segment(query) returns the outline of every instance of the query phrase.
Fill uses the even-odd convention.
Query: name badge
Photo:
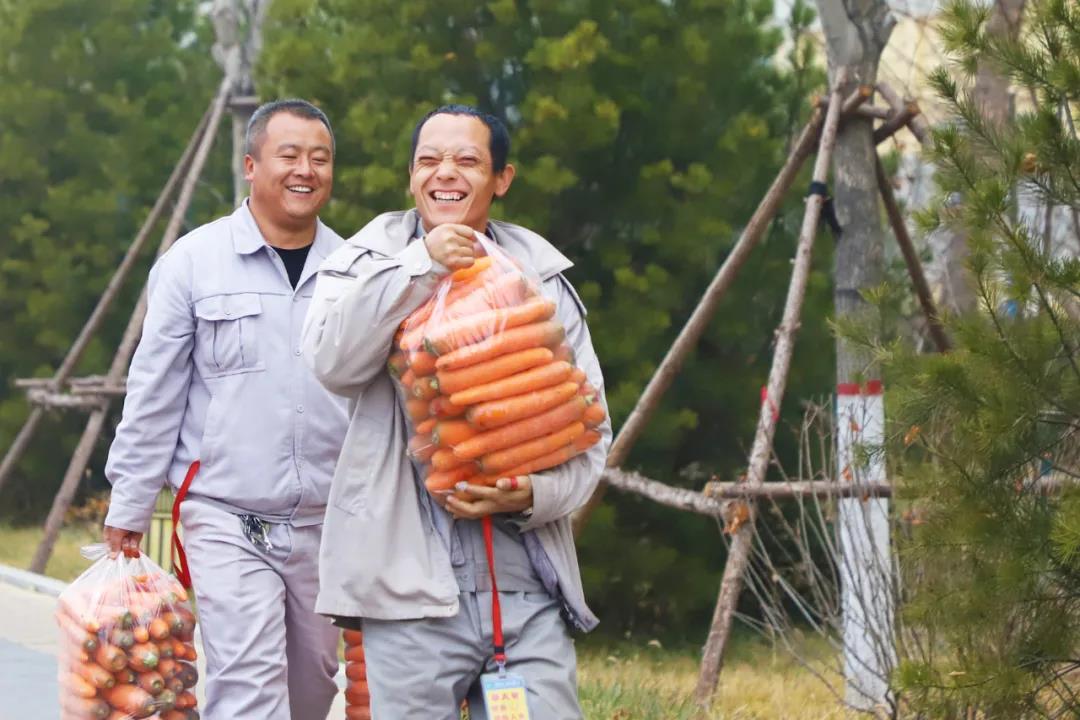
[[[486,711],[489,720],[530,720],[524,679],[516,675],[505,673],[487,673],[480,676],[481,684]]]

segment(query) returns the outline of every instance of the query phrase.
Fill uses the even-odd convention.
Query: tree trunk
[[[889,573],[888,499],[840,500],[841,577],[847,702],[860,709],[873,710],[889,703],[888,678],[894,664],[892,646],[892,607],[885,594],[874,594]],[[874,308],[863,299],[863,292],[882,282],[884,234],[881,224],[875,166],[877,159],[871,120],[852,117],[841,130],[834,154],[834,200],[842,232],[836,243],[834,304],[837,321],[856,318],[877,324]],[[883,438],[883,406],[880,393],[880,374],[869,352],[840,337],[837,341],[837,401],[838,477],[845,481],[885,482],[883,458],[859,466],[857,445],[879,445]],[[875,84],[880,57],[895,22],[884,0],[817,0],[826,40],[830,78],[845,73],[849,84]]]

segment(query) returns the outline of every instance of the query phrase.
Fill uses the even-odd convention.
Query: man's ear
[[[516,173],[515,167],[508,163],[501,172],[496,175],[495,196],[501,198],[507,193],[514,178]]]
[[[244,159],[244,177],[249,182],[253,181],[255,159],[249,154],[245,154]]]

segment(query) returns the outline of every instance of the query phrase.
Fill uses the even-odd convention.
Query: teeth
[[[313,192],[313,188],[306,186],[296,185],[298,186],[289,186],[288,188],[290,191],[304,193],[309,193]]]
[[[459,192],[450,192],[436,191],[432,194],[437,201],[451,201],[455,202],[464,199],[464,194]]]

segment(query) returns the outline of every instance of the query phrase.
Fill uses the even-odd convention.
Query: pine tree
[[[1024,31],[1015,38],[987,32],[988,7],[970,0],[954,0],[944,11],[941,29],[952,64],[933,73],[931,81],[953,114],[953,121],[935,131],[930,157],[937,167],[940,201],[920,219],[925,229],[946,226],[964,234],[969,245],[968,271],[979,302],[976,310],[947,320],[957,347],[947,355],[919,355],[900,342],[879,346],[888,368],[897,478],[915,527],[900,549],[905,601],[902,609],[901,664],[895,681],[909,708],[923,717],[1075,717],[1080,711],[1080,429],[1080,259],[1055,250],[1041,221],[1033,223],[1018,209],[1033,198],[1064,208],[1074,221],[1080,208],[1080,148],[1074,120],[1080,101],[1080,8],[1073,0],[1035,0],[1028,5]],[[1003,120],[989,121],[970,93],[977,64],[988,62],[1009,78],[1017,94],[1017,113]]]

